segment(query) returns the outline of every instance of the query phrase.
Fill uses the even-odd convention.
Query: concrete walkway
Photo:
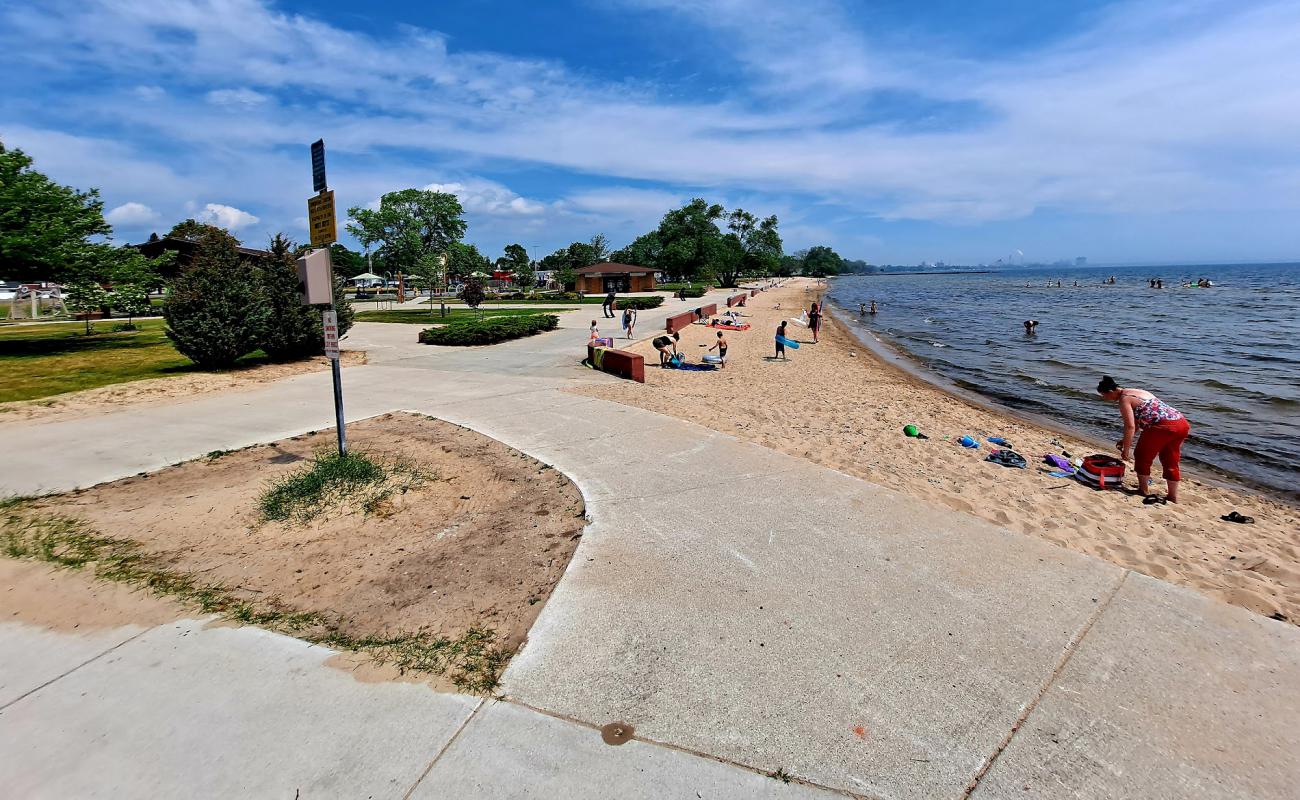
[[[345,370],[350,419],[403,408],[434,415],[491,435],[567,473],[583,490],[592,522],[568,570],[504,678],[504,702],[483,702],[406,684],[362,684],[321,663],[329,652],[254,629],[207,628],[195,620],[86,638],[0,622],[0,758],[19,797],[120,796],[485,797],[880,797],[1290,798],[1300,778],[1300,631],[1198,595],[680,420],[559,391],[573,381],[605,379],[577,366],[586,334],[570,329],[485,350],[393,347],[372,365]],[[9,431],[0,485],[18,492],[86,485],[205,453],[325,427],[332,420],[327,376],[313,373],[250,392]],[[617,720],[635,727],[635,742],[606,746],[595,729]],[[389,325],[358,329],[356,339],[389,337]],[[791,785],[764,776],[792,774]]]

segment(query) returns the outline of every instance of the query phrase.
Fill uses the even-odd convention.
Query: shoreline
[[[805,328],[791,327],[794,338],[806,344],[783,361],[772,359],[771,334],[779,320],[793,317],[827,289],[802,280],[753,297],[745,309],[752,330],[725,332],[730,346],[727,368],[709,372],[662,370],[648,340],[623,346],[647,358],[646,384],[610,380],[590,383],[569,390],[683,419],[951,509],[1196,591],[1265,616],[1300,624],[1300,546],[1293,534],[1300,526],[1300,510],[1279,500],[1185,474],[1181,504],[1147,506],[1133,494],[1134,480],[1130,468],[1123,491],[1093,491],[1071,478],[1051,478],[1043,454],[1069,452],[1073,457],[1109,450],[1074,432],[1028,419],[1014,411],[954,395],[875,353],[840,314],[829,315],[817,345]],[[1010,469],[985,461],[990,445],[968,450],[955,444],[961,435],[1006,437],[1028,461],[1027,469]],[[716,330],[695,324],[682,331],[680,349],[695,363],[715,339]],[[1257,519],[1256,525],[1237,525],[1219,519],[1233,509]],[[904,437],[903,425],[916,424],[929,440]]]
[[[885,339],[876,337],[870,330],[854,322],[851,310],[828,298],[827,303],[839,322],[882,367],[894,369],[902,376],[993,414],[1003,415],[1024,423],[1041,427],[1062,435],[1081,440],[1097,448],[1099,453],[1110,454],[1114,449],[1113,442],[1109,444],[1095,434],[1077,429],[1035,412],[1016,408],[973,390],[960,386],[945,376],[928,368],[899,346]],[[1300,510],[1300,490],[1290,496],[1273,487],[1258,483],[1245,476],[1233,473],[1192,457],[1184,456],[1182,470],[1188,477],[1220,488],[1252,494],[1263,499],[1281,503]]]

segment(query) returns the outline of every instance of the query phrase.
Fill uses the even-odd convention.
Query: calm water
[[[853,276],[834,280],[829,300],[853,313],[844,314],[911,358],[962,387],[1012,406],[1049,416],[1062,424],[1114,440],[1122,432],[1115,407],[1096,398],[1094,388],[1101,374],[1112,374],[1121,384],[1148,389],[1186,413],[1194,429],[1183,456],[1300,499],[1300,264],[1021,270],[979,275]],[[877,316],[858,317],[858,304],[875,299],[880,306]],[[1214,288],[1179,288],[1185,279],[1212,279]],[[1036,335],[1027,337],[1022,326],[1027,318],[1041,321]],[[1164,278],[1164,291],[1147,288],[1152,277]],[[1101,284],[1113,274],[1117,285]]]

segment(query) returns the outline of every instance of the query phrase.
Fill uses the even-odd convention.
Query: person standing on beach
[[[785,348],[783,341],[786,337],[786,320],[782,320],[778,326],[775,339],[775,356],[780,358],[786,361]]]
[[[710,352],[716,348],[719,352],[720,365],[725,369],[726,357],[728,346],[727,341],[722,331],[717,331],[717,340],[714,345],[709,348]]]
[[[819,332],[822,316],[820,304],[816,302],[812,303],[808,317],[808,326],[813,335],[813,342],[818,343]]]
[[[1154,458],[1159,457],[1167,487],[1167,502],[1177,502],[1180,473],[1181,446],[1190,433],[1190,424],[1182,413],[1145,390],[1120,387],[1112,377],[1105,375],[1097,385],[1097,392],[1105,400],[1118,403],[1124,426],[1124,437],[1116,444],[1121,456],[1126,461],[1133,460],[1137,475],[1139,492],[1150,503],[1164,500],[1149,493],[1150,475]],[[1140,434],[1134,450],[1134,435],[1138,430]]]
[[[616,300],[616,296],[614,292],[608,292],[602,303],[602,311],[605,318],[612,318],[615,316],[614,311]]]

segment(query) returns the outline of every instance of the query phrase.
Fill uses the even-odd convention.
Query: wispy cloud
[[[995,53],[977,62],[945,54],[941,46],[905,50],[855,21],[847,6],[831,0],[694,3],[683,0],[615,0],[712,34],[719,55],[735,65],[742,79],[723,101],[661,97],[651,85],[599,80],[559,62],[454,47],[438,32],[401,27],[381,37],[346,29],[257,0],[138,0],[134,3],[55,1],[0,8],[0,68],[23,76],[24,90],[0,100],[0,135],[26,146],[64,177],[170,214],[187,202],[218,195],[273,226],[300,218],[306,142],[326,135],[337,183],[358,204],[402,185],[457,187],[476,230],[506,231],[511,224],[540,239],[543,224],[560,236],[579,223],[631,230],[678,200],[702,192],[773,199],[796,196],[834,208],[842,232],[859,220],[916,220],[966,224],[1022,218],[1035,213],[1158,214],[1246,207],[1293,208],[1300,204],[1300,81],[1300,5],[1288,2],[1120,3],[1072,38],[1003,57]],[[523,193],[507,185],[520,164],[594,178],[614,186]],[[43,92],[56,84],[64,94],[58,103],[43,102]],[[66,90],[68,78],[95,76],[82,90]],[[825,220],[803,220],[803,230],[827,231]]]

